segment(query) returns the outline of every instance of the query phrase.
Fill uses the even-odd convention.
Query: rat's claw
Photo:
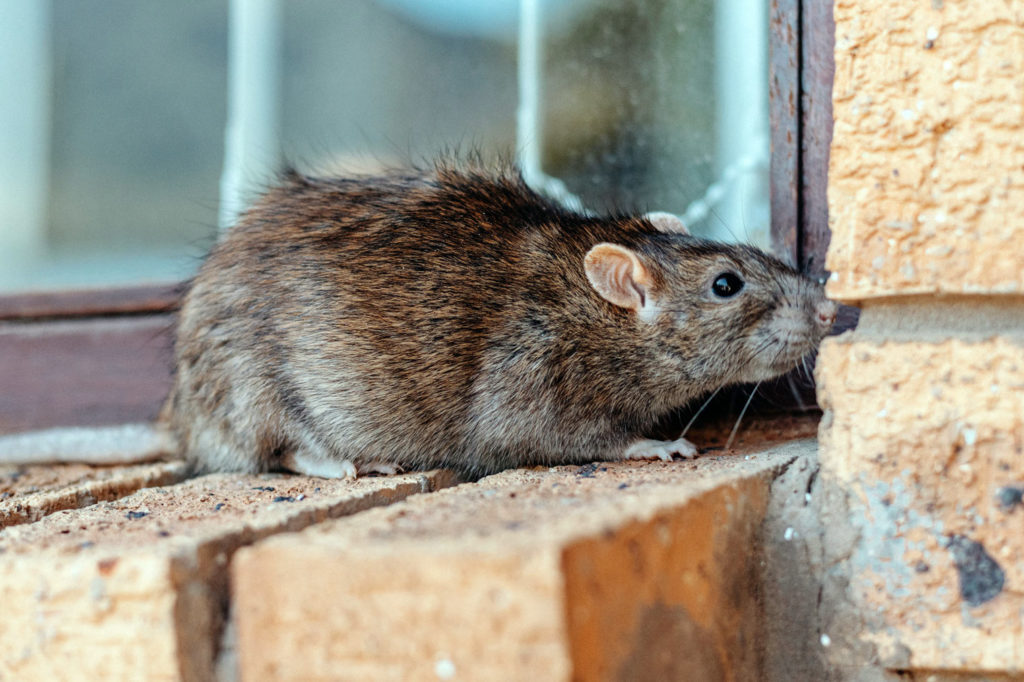
[[[669,461],[673,460],[673,455],[677,455],[684,459],[693,459],[698,453],[696,446],[685,439],[681,438],[674,441],[662,441],[646,439],[641,440],[629,446],[623,455],[623,459],[658,459]]]

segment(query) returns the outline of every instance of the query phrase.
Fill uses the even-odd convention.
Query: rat
[[[534,192],[514,168],[442,162],[426,170],[399,170],[357,178],[319,177],[289,170],[219,239],[186,290],[178,313],[173,386],[159,417],[153,450],[174,448],[200,473],[222,471],[254,473],[282,469],[325,478],[448,467],[471,479],[513,467],[581,463],[599,460],[692,458],[698,450],[687,440],[659,441],[644,437],[664,415],[726,385],[764,380],[785,373],[815,349],[834,323],[837,305],[825,298],[822,286],[755,247],[712,242],[692,236],[678,218],[666,213],[596,216],[572,211]]]

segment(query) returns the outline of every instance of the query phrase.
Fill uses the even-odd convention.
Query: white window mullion
[[[767,210],[768,200],[769,133],[768,129],[767,2],[744,0],[715,0],[716,127],[717,131],[716,171],[721,192],[716,198],[715,215],[706,222],[713,238],[731,241],[735,238],[765,247],[769,244],[770,217]]]
[[[518,102],[516,126],[517,163],[528,185],[569,207],[580,211],[584,210],[580,199],[572,193],[560,179],[546,174],[542,168],[543,132],[541,103],[543,91],[543,0],[520,0],[517,53]]]
[[[270,180],[278,169],[280,160],[279,123],[280,54],[281,14],[279,0],[230,0],[229,8],[228,63],[228,95],[224,163],[220,188],[219,226],[223,230],[232,225],[244,208],[253,190]]]
[[[51,4],[42,0],[3,0],[0,4],[0,90],[3,94],[0,103],[0,270],[5,283],[18,283],[22,274],[34,267],[46,253],[49,221],[48,198],[50,171],[52,60],[51,37]]]

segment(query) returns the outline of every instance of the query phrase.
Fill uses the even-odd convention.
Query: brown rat
[[[175,347],[176,375],[161,418],[198,471],[257,471],[284,468],[315,475],[349,476],[365,472],[449,467],[474,477],[510,467],[696,454],[691,443],[650,441],[642,436],[664,414],[724,385],[765,379],[785,372],[816,347],[831,325],[836,309],[819,286],[776,259],[752,247],[709,242],[687,235],[678,220],[666,215],[597,217],[575,214],[535,194],[515,172],[443,164],[426,172],[398,172],[357,179],[308,177],[292,171],[260,199],[215,246],[182,300]]]

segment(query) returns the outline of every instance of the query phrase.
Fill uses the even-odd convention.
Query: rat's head
[[[711,242],[690,237],[678,220],[660,213],[646,219],[661,232],[650,232],[631,246],[611,243],[596,244],[588,251],[583,264],[592,289],[609,303],[633,313],[635,329],[666,380],[672,374],[704,391],[730,383],[759,381],[785,373],[816,348],[833,325],[837,305],[825,299],[822,286],[754,247]]]

